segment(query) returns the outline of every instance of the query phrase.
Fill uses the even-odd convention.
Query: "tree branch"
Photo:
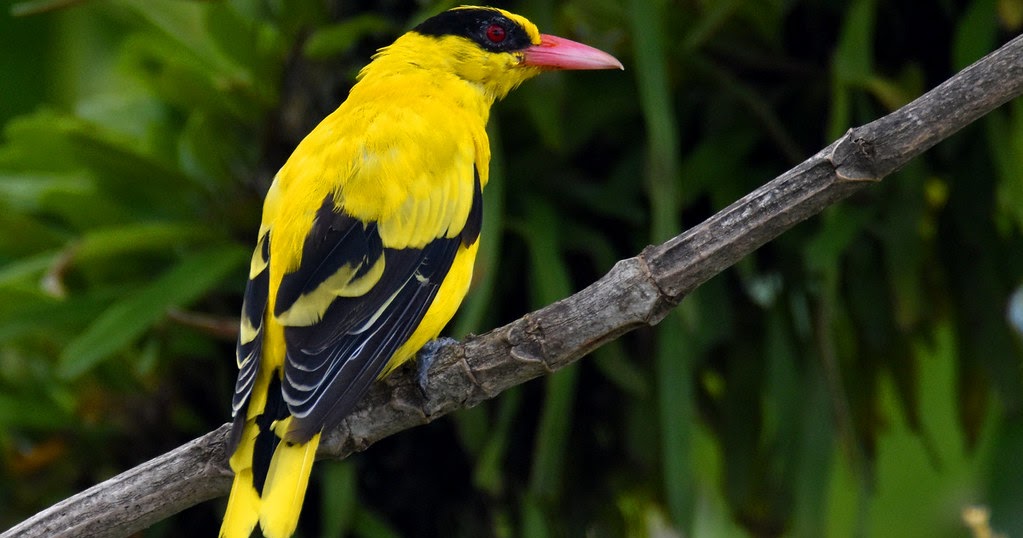
[[[604,343],[638,327],[656,324],[693,289],[786,230],[868,184],[877,182],[921,153],[998,106],[1023,93],[1023,35],[1000,48],[911,103],[867,125],[853,129],[809,159],[731,205],[699,225],[662,244],[648,247],[635,257],[618,262],[604,277],[580,292],[487,333],[446,348],[436,362],[429,380],[428,399],[423,398],[408,368],[377,384],[352,415],[337,430],[325,433],[319,457],[341,459],[385,437],[493,397],[512,386],[565,367]],[[231,486],[225,445],[226,425],[177,449],[108,480],[43,511],[2,534],[0,538],[35,537],[127,536],[197,503],[226,494]]]

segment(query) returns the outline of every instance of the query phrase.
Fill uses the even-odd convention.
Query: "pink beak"
[[[551,35],[541,34],[541,44],[531,46],[525,49],[523,64],[547,69],[582,70],[613,69],[625,69],[620,61],[607,53],[592,47],[574,41]]]

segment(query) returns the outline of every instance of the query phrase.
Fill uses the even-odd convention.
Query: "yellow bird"
[[[322,430],[335,427],[348,415],[373,381],[389,373],[436,337],[455,312],[469,288],[482,222],[482,191],[487,185],[490,151],[485,127],[492,104],[523,82],[547,69],[622,69],[621,63],[609,54],[569,40],[540,33],[528,19],[499,9],[464,5],[428,19],[381,50],[361,72],[346,101],[305,138],[277,174],[267,194],[243,304],[237,354],[239,372],[234,395],[230,464],[235,476],[220,534],[223,538],[247,538],[258,522],[266,538],[286,538],[294,533]]]

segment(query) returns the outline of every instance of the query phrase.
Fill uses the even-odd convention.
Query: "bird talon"
[[[457,340],[449,337],[440,337],[426,343],[420,350],[417,355],[417,379],[418,385],[424,397],[427,396],[428,373],[430,368],[440,351],[449,345],[457,343]]]

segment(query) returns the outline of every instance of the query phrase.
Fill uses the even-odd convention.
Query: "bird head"
[[[416,67],[453,75],[482,89],[491,100],[501,98],[524,81],[546,70],[623,69],[622,64],[611,55],[589,46],[556,36],[541,34],[535,25],[524,17],[497,8],[470,6],[463,6],[446,11],[423,22],[401,37],[392,45],[381,50],[381,56],[400,58]]]

